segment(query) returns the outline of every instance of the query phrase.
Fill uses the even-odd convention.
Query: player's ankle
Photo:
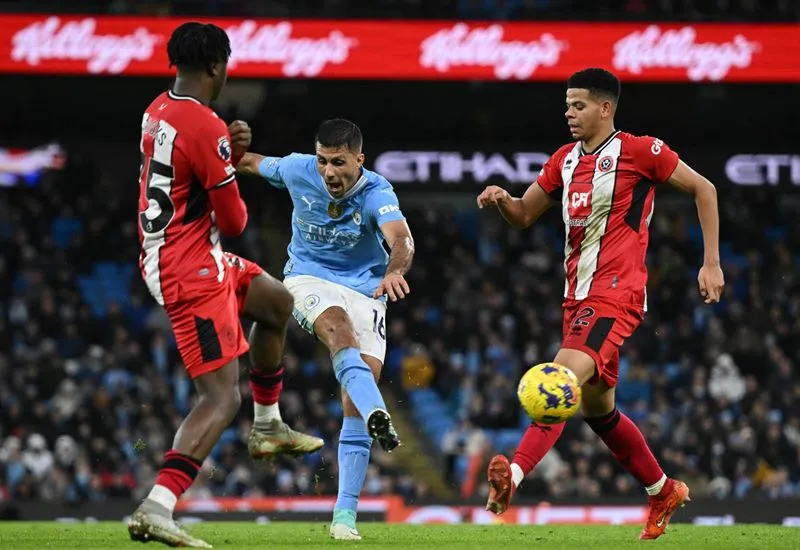
[[[520,466],[516,463],[512,463],[510,467],[511,471],[511,475],[512,485],[515,490],[521,483],[525,476],[525,474]]]
[[[356,528],[356,523],[357,515],[356,511],[344,508],[335,508],[334,510],[332,523],[339,523],[351,528]]]
[[[265,427],[274,421],[278,421],[281,422],[282,420],[278,403],[274,403],[270,405],[263,405],[258,403],[254,403],[254,425],[257,427]]]
[[[648,495],[652,497],[662,497],[670,493],[674,488],[674,482],[664,474],[655,484],[646,487],[645,489]]]
[[[146,498],[146,500],[153,505],[156,511],[163,512],[171,517],[178,500],[178,496],[170,489],[161,485],[155,484]]]

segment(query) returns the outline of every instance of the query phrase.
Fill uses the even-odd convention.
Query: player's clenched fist
[[[698,280],[699,290],[706,304],[717,303],[719,302],[725,285],[723,272],[719,265],[703,265],[700,270],[698,276]]]
[[[479,208],[483,208],[487,206],[495,206],[510,199],[511,197],[507,191],[497,186],[487,186],[477,198],[477,203]]]
[[[229,125],[228,128],[231,138],[231,149],[234,157],[241,157],[247,152],[251,144],[252,138],[252,133],[249,125],[245,122],[240,120],[236,120]]]
[[[392,302],[405,298],[410,292],[410,288],[403,275],[396,273],[387,273],[378,286],[374,294],[374,298],[377,299],[386,294]]]

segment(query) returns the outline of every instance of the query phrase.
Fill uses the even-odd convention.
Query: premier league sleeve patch
[[[223,136],[219,138],[218,143],[217,150],[220,157],[227,162],[231,160],[232,154],[230,142],[228,136]]]

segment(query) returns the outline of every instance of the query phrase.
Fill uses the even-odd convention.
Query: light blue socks
[[[372,439],[368,434],[364,420],[358,417],[344,417],[338,447],[339,479],[337,500],[334,508],[333,523],[340,523],[355,529],[357,507],[360,493],[364,483],[369,462]]]
[[[336,353],[333,357],[333,365],[336,378],[346,391],[364,420],[375,409],[382,409],[386,411],[386,407],[373,375],[368,365],[364,362],[358,349],[354,348],[344,348]]]

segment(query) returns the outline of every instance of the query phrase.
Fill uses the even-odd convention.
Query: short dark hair
[[[318,129],[315,139],[315,147],[318,142],[321,146],[334,148],[345,147],[352,152],[360,152],[363,144],[363,139],[361,131],[355,123],[345,119],[331,119],[322,122]]]
[[[621,91],[621,84],[619,79],[611,72],[601,68],[587,68],[571,75],[567,83],[567,88],[575,88],[588,89],[592,95],[611,98],[617,104]]]
[[[188,22],[181,25],[174,30],[168,42],[167,49],[170,67],[175,66],[180,70],[203,71],[210,73],[212,64],[227,62],[231,54],[230,40],[224,29],[212,24],[202,24],[198,22]]]

